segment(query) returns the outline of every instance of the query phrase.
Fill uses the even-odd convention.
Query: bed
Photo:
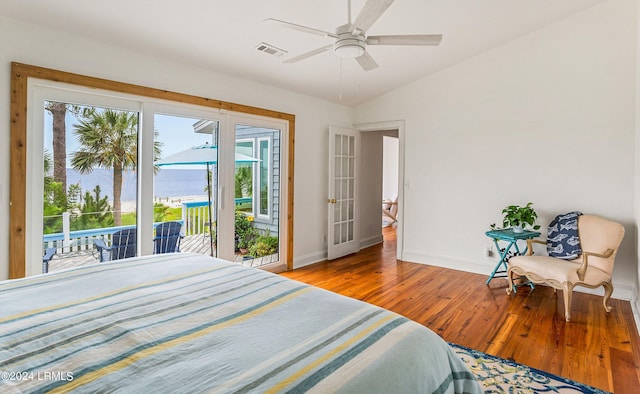
[[[267,272],[196,254],[178,253],[133,258],[14,280],[0,282],[0,392],[46,392],[51,390],[83,392],[212,392],[424,393],[433,392],[482,392],[471,373],[449,346],[432,331],[395,313]]]

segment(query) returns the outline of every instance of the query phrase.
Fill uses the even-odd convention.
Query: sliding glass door
[[[38,86],[31,97],[43,111],[32,117],[32,135],[41,135],[31,147],[32,176],[40,181],[29,185],[32,194],[44,197],[30,202],[28,220],[36,225],[30,226],[29,239],[43,241],[30,243],[28,274],[54,271],[59,269],[148,254],[183,252],[200,253],[256,267],[280,264],[285,229],[281,225],[281,213],[286,202],[283,198],[283,141],[286,137],[286,123],[256,116],[240,116],[187,105],[154,102],[128,97],[116,98],[98,93]],[[39,267],[39,255],[48,256]]]
[[[29,271],[36,273],[53,271],[102,260],[113,254],[129,257],[138,255],[136,231],[138,214],[138,153],[140,105],[133,101],[81,94],[75,91],[42,88],[37,90],[39,94],[34,96],[40,111],[35,111],[32,118],[41,138],[34,138],[31,172],[31,179],[38,180],[28,185],[33,189],[28,195],[43,197],[30,199],[31,235],[42,242],[31,244],[27,251],[34,255]],[[108,248],[121,240],[123,244],[116,251]],[[47,255],[39,260],[38,255]]]
[[[236,160],[235,164],[234,199],[235,254],[237,259],[253,266],[268,265],[279,261],[280,232],[281,152],[282,131],[280,126],[256,119],[234,119]]]
[[[217,256],[218,210],[218,137],[221,125],[221,120],[211,118],[211,113],[202,113],[197,117],[192,117],[198,113],[172,108],[174,114],[153,113],[154,139],[161,150],[160,158],[155,161],[153,193],[154,216],[153,225],[156,230],[154,248],[154,253],[181,252],[190,252]],[[169,235],[164,235],[158,232],[158,226],[171,226],[171,222],[179,231],[179,238],[175,239]]]

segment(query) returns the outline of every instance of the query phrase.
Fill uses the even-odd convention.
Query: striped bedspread
[[[426,328],[394,313],[273,274],[200,255],[182,253],[135,258],[0,283],[0,392],[105,392],[160,393],[243,392],[391,393],[482,392],[468,369],[442,339]]]

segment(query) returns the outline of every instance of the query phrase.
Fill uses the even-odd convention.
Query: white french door
[[[329,131],[328,206],[328,229],[327,256],[329,260],[338,258],[345,255],[357,252],[359,248],[359,224],[357,199],[358,191],[358,158],[360,146],[360,138],[358,130],[336,127],[331,126]]]

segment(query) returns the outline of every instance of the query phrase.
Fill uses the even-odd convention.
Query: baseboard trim
[[[293,262],[293,269],[296,269],[327,260],[327,254],[326,250],[324,251],[318,252],[305,255],[304,256],[294,257]]]
[[[489,274],[494,267],[483,264],[480,264],[476,262],[457,260],[442,256],[430,255],[408,251],[405,250],[401,260],[404,261],[435,266],[445,268],[485,275]]]
[[[488,276],[495,266],[496,263],[486,264],[481,264],[476,262],[456,260],[441,256],[433,255],[429,255],[418,253],[405,251],[402,260],[405,261],[435,266],[462,271],[474,273]],[[634,299],[635,289],[633,286],[619,284],[613,283],[614,289],[613,298],[625,301],[630,301],[633,307],[632,299]],[[592,289],[583,287],[576,287],[573,291],[603,296],[605,292],[603,288]],[[640,310],[640,305],[636,301],[637,310]]]
[[[293,269],[297,269],[320,262],[327,260],[327,249],[322,251],[313,253],[302,256],[294,257],[293,262]],[[384,240],[382,234],[381,234],[359,240],[359,250],[382,243]]]
[[[382,233],[374,236],[363,239],[361,239],[359,244],[360,250],[372,246],[382,243],[384,241]]]
[[[640,334],[640,299],[635,296],[635,291],[631,301],[630,302],[635,323],[636,327],[636,331],[638,331],[639,336]]]

